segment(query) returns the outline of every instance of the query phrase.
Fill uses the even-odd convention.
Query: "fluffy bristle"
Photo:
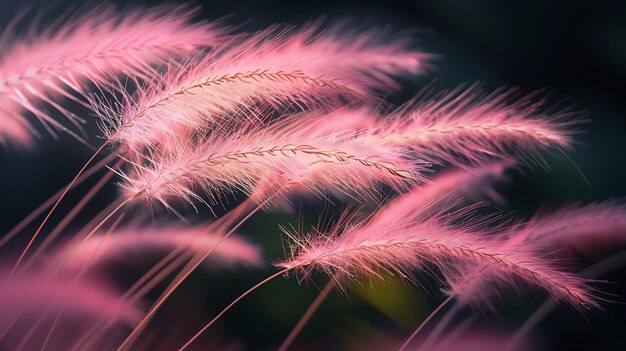
[[[150,154],[140,163],[136,163],[133,172],[128,175],[124,187],[130,195],[137,194],[166,203],[170,198],[189,199],[199,198],[194,192],[196,186],[202,187],[209,196],[211,203],[216,204],[224,194],[239,190],[251,195],[259,182],[281,186],[291,183],[303,184],[313,191],[321,191],[326,187],[369,191],[374,184],[386,183],[398,189],[406,188],[408,182],[422,180],[420,173],[424,168],[424,163],[406,158],[402,151],[396,147],[372,148],[360,142],[359,137],[349,133],[319,134],[314,127],[316,123],[300,128],[281,128],[292,123],[264,126],[250,122],[236,131],[226,135],[214,135],[202,141],[190,140],[175,150],[158,151]],[[320,116],[312,115],[312,121]]]
[[[396,218],[409,216],[414,220],[431,216],[445,208],[451,203],[457,202],[465,195],[478,196],[485,195],[493,200],[500,200],[500,197],[491,185],[503,177],[503,172],[515,164],[513,160],[505,160],[490,163],[483,166],[468,168],[457,168],[449,170],[444,170],[427,182],[416,187],[409,192],[400,194],[387,205],[375,213],[376,221],[385,222],[393,222]]]
[[[76,136],[65,123],[56,120],[53,114],[46,111],[51,109],[64,115],[73,125],[82,121],[56,101],[65,97],[87,106],[82,97],[89,94],[89,85],[110,86],[113,77],[120,75],[145,79],[152,77],[156,72],[153,65],[165,60],[194,52],[201,48],[218,44],[224,40],[225,31],[203,22],[191,23],[190,19],[195,15],[196,10],[186,6],[177,7],[169,6],[121,11],[110,5],[101,5],[86,11],[77,11],[71,15],[77,19],[71,19],[59,26],[49,26],[40,34],[32,34],[39,31],[33,24],[29,35],[21,38],[10,29],[3,32],[0,43],[3,48],[0,58],[0,120],[4,125],[18,119],[26,110],[38,118],[51,133],[55,129],[68,131]],[[4,133],[9,136],[15,143],[26,143],[28,139],[15,133]],[[0,132],[7,132],[6,128],[1,128]]]
[[[444,216],[436,216],[422,220],[415,220],[414,210],[397,211],[395,219],[388,216],[376,217],[360,225],[340,225],[333,231],[322,235],[318,234],[295,246],[293,259],[277,264],[281,267],[309,271],[316,268],[328,272],[333,278],[365,276],[378,276],[381,270],[396,272],[403,277],[411,276],[410,271],[416,268],[427,270],[433,265],[444,273],[458,269],[459,265],[478,265],[485,264],[502,273],[502,278],[514,285],[521,281],[540,287],[556,298],[567,302],[577,307],[597,304],[584,280],[573,275],[557,270],[550,261],[538,257],[531,249],[511,240],[486,239],[485,229],[488,222],[475,219],[454,224],[472,212],[473,207]]]
[[[395,86],[392,76],[402,74],[416,74],[424,71],[430,56],[410,48],[406,41],[397,39],[383,40],[389,34],[372,31],[352,33],[336,28],[320,29],[319,25],[311,25],[299,30],[284,30],[274,27],[234,43],[181,67],[173,67],[155,84],[150,85],[133,96],[127,96],[121,111],[116,114],[103,114],[110,126],[109,139],[136,147],[152,142],[163,133],[176,134],[171,130],[180,124],[195,129],[202,129],[226,118],[235,119],[254,119],[248,111],[256,104],[261,103],[275,109],[297,106],[304,110],[316,107],[328,108],[353,100],[367,101],[373,91],[385,91]]]
[[[590,256],[612,249],[616,243],[626,243],[626,207],[622,200],[612,200],[604,202],[588,204],[584,206],[571,206],[563,208],[553,213],[539,213],[529,221],[519,226],[517,235],[523,237],[526,242],[544,246],[548,249],[555,249],[565,247],[573,248],[578,252]]]
[[[512,157],[532,165],[536,164],[547,167],[541,155],[540,151],[552,148],[563,150],[571,148],[573,131],[571,127],[582,122],[576,118],[579,114],[567,111],[551,114],[542,111],[543,101],[534,94],[519,97],[515,89],[484,94],[476,86],[465,89],[460,88],[450,93],[443,93],[432,99],[418,99],[381,120],[379,127],[371,129],[372,143],[381,144],[390,143],[407,147],[413,150],[419,157],[462,165],[469,163],[479,164],[494,158]]]

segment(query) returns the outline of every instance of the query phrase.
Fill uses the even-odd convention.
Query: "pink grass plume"
[[[335,107],[350,101],[366,102],[377,91],[385,91],[396,87],[393,77],[399,75],[413,75],[424,72],[431,56],[410,48],[409,41],[403,38],[395,38],[386,32],[373,30],[358,32],[347,31],[341,26],[323,29],[317,23],[298,29],[284,29],[273,27],[250,36],[244,40],[233,42],[181,67],[177,65],[169,67],[165,75],[136,93],[126,96],[119,109],[102,105],[101,116],[109,126],[108,138],[138,149],[157,140],[160,134],[176,135],[176,128],[182,125],[195,130],[205,130],[215,124],[257,119],[253,107],[258,104],[283,112],[295,107],[301,110]]]
[[[424,180],[421,174],[427,166],[424,162],[407,158],[401,149],[393,146],[385,147],[371,147],[361,142],[358,136],[351,133],[322,134],[315,132],[315,123],[309,126],[301,124],[302,128],[289,128],[291,122],[303,120],[301,116],[289,117],[277,124],[261,125],[257,123],[248,122],[232,131],[222,134],[216,133],[206,140],[191,139],[179,142],[176,150],[157,150],[134,163],[132,171],[128,173],[122,186],[127,195],[141,194],[141,198],[153,199],[166,205],[173,199],[204,202],[196,192],[198,185],[208,196],[208,206],[218,204],[226,194],[241,191],[249,195],[258,190],[257,185],[261,182],[268,184],[282,184],[291,182],[305,185],[311,191],[321,191],[327,187],[365,191],[381,183],[386,183],[398,189],[406,189],[409,182]],[[309,120],[313,120],[320,116],[313,114]]]
[[[443,170],[427,182],[416,187],[409,192],[400,194],[385,206],[375,213],[376,221],[392,223],[398,217],[398,213],[406,215],[408,207],[414,209],[412,219],[416,220],[429,217],[448,207],[451,202],[457,202],[465,196],[478,197],[486,197],[499,203],[504,201],[493,187],[493,183],[500,181],[504,176],[504,172],[515,165],[515,160],[498,160],[481,166],[447,169]]]
[[[595,259],[626,243],[626,213],[622,201],[611,200],[605,202],[595,203],[583,206],[572,205],[553,212],[542,211],[536,214],[532,219],[503,230],[503,235],[509,238],[508,241],[515,242],[520,246],[524,246],[534,251],[536,255],[543,256],[557,262],[557,259],[570,259],[581,254],[590,259]],[[493,308],[492,301],[506,296],[508,292],[519,292],[518,287],[510,281],[501,278],[507,273],[487,265],[460,265],[455,269],[446,273],[446,278],[451,289],[446,289],[446,293],[455,295],[461,301],[483,309],[487,307]]]
[[[62,261],[68,259],[65,264],[69,269],[78,268],[91,264],[98,266],[112,260],[132,261],[136,262],[138,258],[147,256],[151,253],[165,253],[180,248],[196,253],[204,253],[212,250],[210,258],[212,264],[219,266],[231,266],[240,265],[252,267],[259,267],[264,263],[259,248],[236,236],[230,236],[221,241],[221,237],[210,233],[206,233],[206,225],[198,225],[191,227],[161,223],[157,225],[149,226],[132,225],[121,228],[106,236],[96,235],[84,242],[66,246],[55,256]]]
[[[520,226],[518,235],[523,236],[527,242],[545,246],[546,251],[565,247],[571,249],[588,257],[597,257],[603,252],[609,251],[617,246],[626,246],[626,207],[622,200],[610,200],[604,202],[594,203],[586,205],[573,205],[565,207],[551,213],[544,211],[538,213],[528,222]]]
[[[334,279],[364,276],[377,277],[380,271],[395,272],[402,277],[410,277],[412,268],[428,270],[431,265],[445,273],[456,269],[459,265],[486,264],[503,273],[504,281],[515,286],[521,282],[541,288],[557,299],[578,307],[596,306],[597,302],[585,280],[555,268],[553,263],[536,255],[527,247],[505,239],[487,238],[489,219],[476,218],[473,206],[450,213],[441,212],[426,219],[414,220],[416,208],[407,203],[403,208],[397,208],[396,217],[382,216],[380,220],[375,216],[364,222],[354,224],[352,216],[345,216],[341,223],[326,233],[314,232],[293,245],[294,258],[276,265],[283,268],[300,269],[307,274],[316,268],[326,271]]]
[[[377,144],[391,143],[404,146],[411,149],[421,158],[436,161],[449,162],[457,165],[480,164],[495,158],[503,158],[513,157],[520,162],[547,167],[540,151],[553,149],[561,151],[570,149],[573,143],[574,127],[584,121],[577,118],[580,114],[566,110],[549,114],[542,107],[545,101],[536,97],[538,93],[520,96],[516,89],[500,90],[486,95],[475,85],[465,89],[460,87],[451,92],[443,92],[431,98],[418,98],[382,119],[379,127],[372,128],[372,136],[370,142]]]
[[[83,97],[90,94],[89,85],[114,87],[114,78],[120,75],[134,78],[147,79],[156,73],[155,65],[168,59],[188,55],[205,47],[217,45],[225,39],[226,31],[206,22],[191,23],[191,19],[197,10],[187,6],[161,6],[147,9],[119,10],[111,5],[97,5],[92,8],[73,12],[66,16],[73,17],[48,26],[44,32],[38,29],[39,23],[33,23],[26,35],[17,35],[14,23],[2,32],[0,43],[3,49],[0,59],[0,120],[4,126],[8,123],[15,125],[12,129],[0,128],[4,135],[0,140],[9,140],[26,146],[29,140],[23,135],[25,130],[33,131],[33,127],[22,122],[24,115],[33,114],[52,134],[56,130],[65,130],[78,137],[70,128],[73,123],[78,129],[83,120],[59,103],[60,98],[68,98],[88,107]],[[49,110],[56,111],[65,116],[71,125],[58,120]],[[15,120],[21,124],[22,131],[16,131]]]
[[[33,313],[39,313],[51,309],[56,310],[63,309],[78,315],[89,316],[96,318],[108,318],[132,325],[136,324],[140,319],[142,312],[139,308],[120,299],[121,294],[117,294],[109,289],[106,285],[89,282],[80,282],[66,278],[51,278],[34,274],[28,277],[23,276],[0,279],[0,307],[5,313],[9,312],[16,313],[23,309]]]

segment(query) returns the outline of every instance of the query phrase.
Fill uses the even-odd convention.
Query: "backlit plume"
[[[322,31],[316,24],[297,29],[284,29],[272,27],[242,40],[234,40],[209,54],[182,65],[170,65],[164,75],[132,95],[127,95],[118,110],[102,105],[102,115],[109,125],[108,139],[138,148],[155,141],[162,134],[176,135],[181,126],[196,130],[205,130],[215,124],[260,119],[252,109],[257,104],[285,113],[291,106],[304,110],[316,108],[326,109],[350,102],[366,102],[373,98],[375,92],[384,92],[397,87],[393,76],[412,76],[424,72],[429,65],[430,55],[410,49],[407,40],[390,38],[387,32],[374,30],[358,33],[350,33],[340,26]]]
[[[91,9],[75,12],[75,19],[69,19],[62,24],[50,25],[43,32],[37,24],[32,24],[28,34],[22,36],[15,28],[21,24],[17,20],[2,32],[0,39],[0,122],[0,142],[10,141],[22,146],[27,146],[32,143],[30,135],[37,135],[33,125],[24,117],[35,116],[52,134],[56,130],[66,131],[79,138],[76,132],[83,120],[70,111],[62,103],[64,97],[89,107],[84,97],[90,94],[95,86],[114,86],[114,78],[122,76],[149,80],[156,72],[156,66],[169,58],[174,58],[196,52],[202,48],[216,45],[223,41],[226,34],[225,30],[204,22],[191,23],[191,19],[198,11],[189,7],[164,6],[148,9],[120,10],[110,5],[99,5]],[[59,114],[64,116],[68,121],[57,120]]]

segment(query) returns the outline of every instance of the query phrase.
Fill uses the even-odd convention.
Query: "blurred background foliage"
[[[545,88],[553,104],[586,112],[592,121],[582,126],[575,151],[569,154],[572,162],[561,156],[547,156],[551,170],[528,170],[523,174],[514,174],[508,187],[501,189],[509,204],[501,208],[526,218],[541,206],[555,206],[578,201],[587,203],[626,195],[626,114],[626,1],[567,1],[353,0],[285,1],[236,0],[218,1],[195,1],[202,6],[201,18],[220,19],[243,30],[256,30],[274,23],[298,24],[324,17],[330,22],[348,19],[357,27],[386,26],[399,30],[410,30],[419,47],[442,56],[435,62],[436,69],[416,80],[403,80],[403,91],[389,95],[389,101],[399,104],[409,99],[421,88],[429,84],[438,89],[451,89],[458,85],[480,81],[487,90],[517,85],[525,93]],[[369,340],[404,339],[442,300],[439,288],[434,281],[426,279],[423,287],[410,287],[394,276],[383,282],[375,281],[349,287],[346,294],[333,292],[297,340],[296,346],[306,349],[344,349],[366,344]],[[65,135],[60,135],[58,141],[46,136],[36,151],[20,153],[0,149],[0,231],[5,232],[54,192],[68,182],[92,152]],[[320,274],[312,281],[298,283],[296,279],[278,279],[251,295],[223,318],[219,332],[256,349],[272,348],[281,342],[326,282]],[[603,290],[614,295],[616,303],[606,304],[606,311],[592,311],[582,316],[563,307],[542,323],[536,334],[547,349],[626,349],[626,342],[623,333],[626,328],[626,268],[602,277],[613,284],[600,284]],[[264,271],[197,271],[170,303],[170,310],[192,311],[197,317],[186,319],[190,331],[218,311],[241,292],[274,271],[269,264]],[[279,224],[296,224],[301,212],[304,228],[316,223],[324,204],[319,201],[306,201],[303,205],[296,203],[292,214],[267,213],[255,216],[240,230],[263,248],[269,262],[283,258],[285,254]],[[513,330],[542,302],[541,297],[530,297],[521,301],[513,298],[498,305],[500,314],[488,314],[485,319],[505,330]],[[65,8],[78,6],[81,1],[57,0],[52,6],[46,1],[4,1],[0,1],[0,25],[4,26],[20,8],[27,6],[48,11],[51,20]],[[73,227],[78,228],[116,197],[115,185],[111,184],[96,199],[95,204],[78,219]],[[128,280],[148,266],[121,264],[110,272]],[[60,207],[56,220],[60,219],[93,183],[87,182]],[[119,4],[156,4],[160,1],[118,0]],[[196,217],[210,219],[210,212],[205,210]],[[94,123],[91,130],[96,136],[99,132]],[[574,165],[588,178],[589,186]],[[2,251],[5,259],[13,253]]]

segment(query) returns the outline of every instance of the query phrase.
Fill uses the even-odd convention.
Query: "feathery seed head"
[[[340,225],[329,233],[316,236],[294,246],[292,259],[276,264],[280,267],[303,270],[307,273],[314,269],[325,270],[333,279],[354,278],[361,276],[378,276],[381,270],[395,272],[403,277],[410,277],[413,269],[428,269],[433,266],[446,275],[466,266],[486,265],[502,274],[506,282],[514,285],[524,282],[541,288],[554,297],[569,303],[575,307],[596,305],[595,298],[583,279],[555,269],[552,263],[538,256],[528,247],[514,240],[487,238],[488,228],[489,218],[481,219],[472,214],[474,206],[444,216],[442,212],[426,219],[415,216],[412,212],[398,213],[396,218],[374,216],[363,224],[351,227]]]
[[[126,10],[120,15],[112,5],[100,5],[84,11],[77,11],[71,15],[75,17],[60,25],[48,26],[42,34],[34,34],[40,31],[33,25],[25,37],[16,36],[13,28],[17,23],[8,26],[0,38],[0,47],[4,48],[0,56],[0,120],[15,120],[26,111],[35,116],[52,132],[51,126],[56,129],[69,131],[64,123],[56,120],[53,115],[46,111],[48,106],[61,113],[73,124],[81,122],[79,118],[57,102],[59,98],[68,98],[88,107],[82,98],[89,94],[88,85],[111,86],[113,78],[119,75],[136,78],[147,79],[157,73],[154,65],[167,59],[190,54],[201,48],[218,44],[224,40],[227,31],[203,22],[190,23],[196,9],[185,6],[164,6],[147,9]],[[24,137],[14,138],[16,142],[26,141]],[[8,130],[4,127],[0,132]]]
[[[260,104],[278,111],[285,111],[294,107],[301,110],[328,109],[349,102],[366,102],[377,91],[385,91],[394,85],[392,77],[396,75],[421,73],[426,67],[429,56],[410,48],[404,39],[381,40],[388,35],[368,31],[360,33],[346,33],[338,27],[321,31],[318,23],[299,30],[293,29],[282,30],[278,27],[273,27],[250,36],[243,40],[234,40],[220,48],[182,66],[176,65],[169,67],[166,74],[156,83],[141,89],[133,96],[127,96],[121,111],[108,121],[110,127],[109,138],[123,143],[145,144],[156,141],[164,132],[173,135],[172,128],[182,125],[194,130],[203,130],[217,123],[255,119],[249,115],[249,110]]]

